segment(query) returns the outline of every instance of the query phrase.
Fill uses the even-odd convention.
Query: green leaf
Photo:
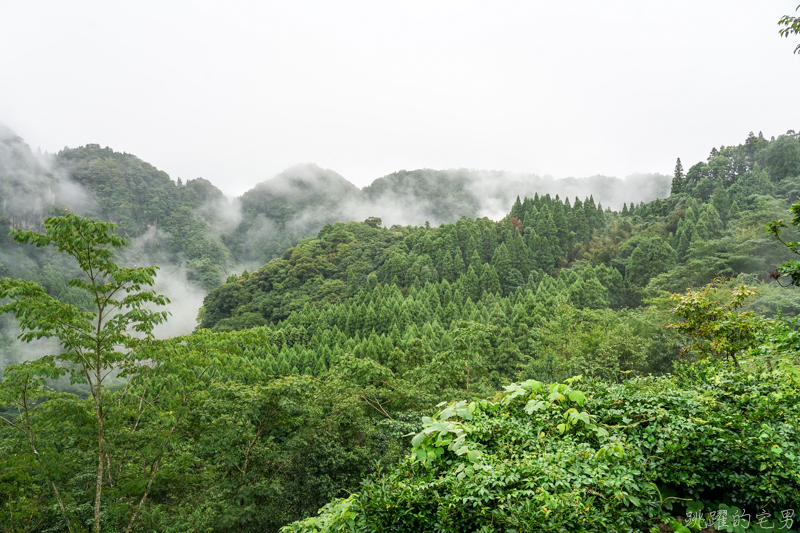
[[[452,409],[448,408],[444,410],[438,416],[439,420],[446,420],[451,417],[456,416],[456,412]]]
[[[529,415],[536,411],[538,411],[546,408],[546,403],[541,400],[531,400],[525,405],[524,411]]]
[[[585,401],[586,398],[584,394],[580,391],[575,390],[569,393],[569,399],[578,403],[578,405],[583,405]]]

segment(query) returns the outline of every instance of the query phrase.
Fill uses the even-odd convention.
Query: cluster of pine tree
[[[410,370],[431,362],[434,354],[453,347],[455,333],[463,322],[486,324],[491,328],[492,336],[486,358],[488,371],[496,385],[531,376],[542,378],[538,364],[529,354],[546,351],[554,338],[561,336],[565,341],[574,340],[576,328],[587,338],[599,328],[617,334],[630,317],[629,313],[606,310],[613,298],[605,284],[623,289],[623,282],[618,272],[603,265],[595,268],[583,262],[574,269],[562,270],[558,278],[530,274],[528,284],[516,288],[504,297],[496,275],[479,278],[464,273],[453,285],[446,280],[410,288],[407,295],[395,284],[380,284],[372,273],[366,289],[342,303],[308,304],[279,324],[269,325],[271,345],[246,350],[246,355],[269,376],[297,374],[321,375],[344,354],[370,359],[401,375]],[[621,364],[610,354],[605,354],[609,366],[595,369],[610,378],[618,378],[618,371],[658,371],[662,359],[668,358],[662,351],[664,345],[652,346],[651,339],[659,334],[657,326],[643,318],[637,328],[620,337],[618,344],[631,343],[630,351],[638,352],[635,358]],[[599,353],[607,350],[602,341],[590,347],[579,341],[572,351],[586,359],[599,358]],[[570,316],[575,323],[564,330],[565,316]],[[570,369],[554,370],[558,376]]]
[[[797,444],[797,322],[781,320],[778,312],[800,314],[798,292],[769,283],[769,270],[792,255],[763,229],[772,220],[784,219],[800,185],[800,139],[792,132],[771,142],[752,135],[743,146],[713,150],[710,159],[684,174],[679,164],[671,197],[610,212],[589,198],[567,200],[546,194],[516,199],[504,220],[466,218],[436,227],[382,226],[380,219],[332,223],[253,272],[244,271],[208,293],[195,333],[161,341],[128,338],[138,352],[107,351],[102,400],[81,390],[66,390],[58,376],[89,359],[66,359],[70,353],[9,366],[0,385],[0,518],[17,530],[63,531],[94,522],[96,530],[167,531],[276,531],[331,502],[319,517],[286,526],[286,531],[432,529],[473,531],[476,524],[530,530],[543,526],[568,531],[642,530],[663,519],[664,494],[713,504],[723,489],[748,506],[788,502],[797,491],[797,468],[787,470],[786,459],[800,454]],[[715,285],[717,301],[701,312],[719,311],[733,286],[745,282],[761,291],[745,306],[771,319],[731,311],[720,318],[752,326],[739,356],[743,370],[698,362],[699,348],[666,324],[673,320],[669,293],[704,284],[719,276],[731,279]],[[80,294],[85,282],[64,283],[72,271],[57,261],[43,261],[26,276],[40,285],[5,279],[6,294],[19,309],[44,302],[82,321],[100,300]],[[134,159],[91,157],[93,182],[131,188],[131,196],[107,195],[109,212],[156,199],[136,199],[135,173],[116,172]],[[176,255],[188,256],[197,213],[166,200],[149,210],[188,240],[175,242]],[[200,208],[203,193],[191,183],[171,186]],[[141,223],[133,208],[120,220],[132,228]],[[29,312],[40,328],[56,324]],[[412,432],[413,456],[402,459]],[[436,405],[467,398],[439,412]],[[130,372],[124,381],[115,379],[119,370]],[[136,310],[116,320],[145,315]]]
[[[370,283],[369,277],[374,274],[378,283],[392,284],[405,289],[443,282],[460,283],[462,294],[477,303],[483,292],[509,294],[529,284],[541,273],[553,274],[555,267],[564,267],[572,258],[581,255],[581,250],[595,233],[604,231],[608,215],[589,198],[583,203],[576,198],[572,206],[568,200],[536,196],[532,199],[517,200],[509,217],[500,223],[484,218],[474,220],[463,218],[454,224],[445,224],[436,228],[406,227],[379,228],[379,222],[341,223],[325,226],[316,239],[309,239],[252,273],[229,279],[228,283],[211,292],[206,299],[201,327],[212,328],[223,319],[255,313],[270,323],[288,317],[290,312],[300,309],[296,304],[323,300],[337,301],[355,294]],[[597,273],[611,290],[609,302],[624,302],[622,280],[606,268],[601,268]]]

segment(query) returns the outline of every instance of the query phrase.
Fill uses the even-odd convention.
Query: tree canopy
[[[393,225],[371,212],[363,222],[340,220],[334,209],[301,228],[295,217],[326,205],[325,186],[338,190],[330,205],[364,194],[326,170],[297,169],[248,196],[251,214],[217,232],[219,192],[202,179],[176,183],[132,156],[93,146],[60,154],[93,195],[95,220],[64,212],[56,217],[5,211],[12,238],[3,242],[0,320],[0,524],[18,531],[432,531],[521,530],[584,531],[701,530],[700,522],[725,530],[718,517],[760,513],[763,526],[792,531],[790,508],[800,479],[796,470],[798,383],[797,288],[782,279],[794,280],[797,221],[783,222],[800,210],[800,153],[796,132],[771,139],[751,133],[741,145],[714,147],[705,162],[676,166],[671,195],[606,210],[595,195],[515,194],[508,197],[509,212],[498,220],[454,215],[471,203],[469,173],[401,172],[379,183],[374,193],[428,194],[454,217],[443,224]],[[156,267],[142,267],[142,241],[164,265],[181,263],[209,288],[194,333],[156,341],[153,327],[167,317],[157,309],[167,300],[153,291]],[[220,275],[247,248],[267,262]],[[147,177],[162,197],[136,196],[137,179]],[[38,187],[58,180],[44,172],[31,182]],[[269,227],[269,245],[249,239]],[[464,191],[448,204],[447,193]]]

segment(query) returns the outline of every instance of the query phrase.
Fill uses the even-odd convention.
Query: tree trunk
[[[101,401],[102,397],[101,376],[98,362],[96,375],[97,381],[97,390],[95,398],[96,417],[98,424],[98,465],[96,487],[96,493],[94,505],[94,532],[100,533],[100,512],[102,488],[104,471],[104,442],[103,421]]]

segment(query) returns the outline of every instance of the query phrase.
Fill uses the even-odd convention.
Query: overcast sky
[[[800,56],[791,53],[800,38],[780,38],[776,21],[793,12],[799,0],[532,1],[272,2],[122,2],[0,1],[0,118],[34,148],[51,151],[93,143],[132,153],[169,173],[173,179],[205,177],[229,194],[238,194],[296,163],[313,162],[336,171],[359,186],[399,169],[470,167],[578,177],[601,173],[622,177],[635,172],[671,173],[677,156],[688,166],[705,157],[712,146],[741,143],[750,130],[772,137],[800,127]]]

